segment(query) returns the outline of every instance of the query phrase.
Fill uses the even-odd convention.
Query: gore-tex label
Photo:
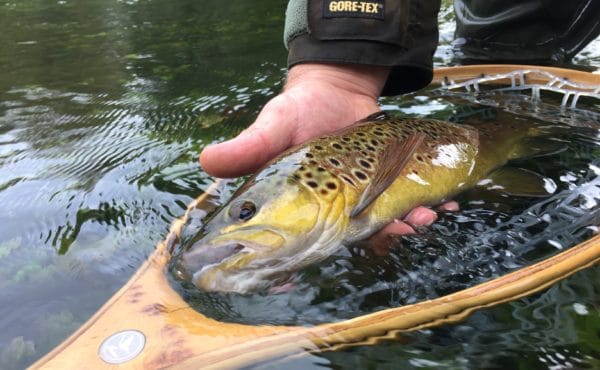
[[[346,1],[324,0],[323,3],[323,18],[349,17],[384,19],[384,0],[356,1]]]

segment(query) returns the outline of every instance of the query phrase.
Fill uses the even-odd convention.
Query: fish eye
[[[242,221],[247,221],[249,220],[255,215],[256,211],[256,207],[253,202],[246,201],[240,206],[238,211],[237,214],[237,218]]]

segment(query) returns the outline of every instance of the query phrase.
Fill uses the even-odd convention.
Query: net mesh
[[[530,91],[531,98],[535,101],[541,101],[541,95],[543,91],[551,92],[557,94],[562,95],[561,108],[576,108],[578,102],[581,97],[587,97],[596,99],[600,99],[600,86],[591,84],[587,84],[577,83],[565,78],[559,77],[547,71],[532,69],[523,69],[501,74],[489,75],[483,75],[477,78],[464,80],[455,80],[447,77],[442,80],[441,84],[443,89],[450,90],[463,90],[467,92],[479,92],[492,86],[499,84],[504,84],[507,80],[511,83],[507,86],[501,87],[494,89],[497,91]]]

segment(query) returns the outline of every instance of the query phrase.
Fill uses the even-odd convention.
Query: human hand
[[[390,223],[369,238],[371,247],[377,256],[389,256],[391,245],[388,238],[391,235],[406,235],[416,233],[415,228],[429,226],[437,220],[437,213],[433,210],[422,206],[416,208],[409,212],[403,221],[395,219]],[[437,211],[445,211],[450,212],[459,210],[459,204],[454,201],[450,201],[444,203],[437,207]]]
[[[206,172],[217,177],[237,177],[255,171],[268,161],[290,147],[349,125],[379,110],[377,99],[387,78],[389,69],[385,67],[324,64],[299,64],[290,69],[283,92],[267,103],[258,116],[255,122],[238,136],[228,141],[206,147],[200,155],[200,163]],[[437,217],[436,212],[424,207],[418,207],[409,213],[404,222],[397,220],[384,228],[383,233],[405,234],[414,232],[413,227],[427,226],[433,223]]]
[[[200,155],[200,163],[206,172],[217,177],[236,177],[254,172],[265,163],[288,148],[312,138],[335,131],[379,110],[377,99],[387,77],[388,69],[384,67],[319,64],[299,64],[290,69],[283,92],[267,103],[251,126],[234,139],[206,147]]]

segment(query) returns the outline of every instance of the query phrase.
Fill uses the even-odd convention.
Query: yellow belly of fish
[[[374,229],[378,229],[395,218],[400,218],[414,208],[421,205],[428,206],[438,204],[459,192],[474,185],[479,179],[472,172],[472,166],[467,163],[457,168],[446,168],[441,166],[432,171],[415,171],[410,168],[401,175],[374,203],[369,213],[369,222]]]

